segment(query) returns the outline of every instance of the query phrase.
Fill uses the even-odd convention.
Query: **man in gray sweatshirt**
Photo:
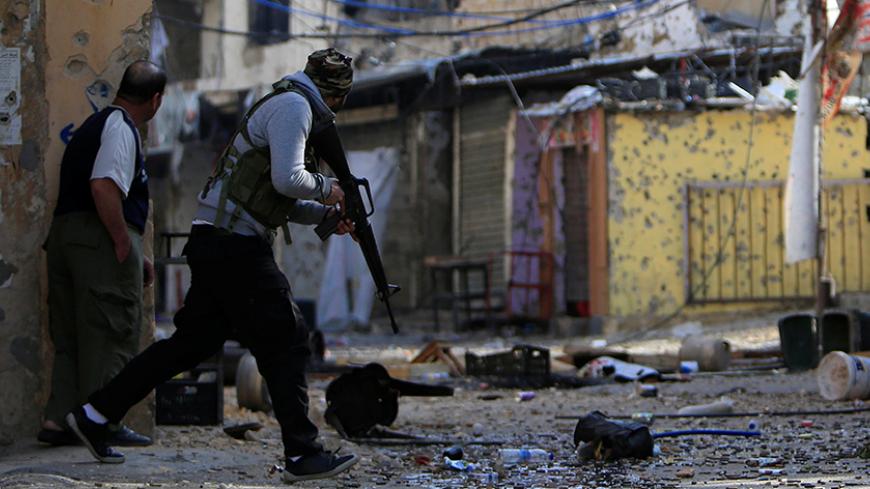
[[[96,459],[109,463],[122,463],[125,457],[106,444],[106,424],[118,421],[135,404],[159,384],[201,363],[220,349],[227,338],[234,338],[250,349],[269,388],[275,415],[281,427],[286,459],[285,481],[291,482],[330,477],[350,468],[359,459],[353,454],[339,455],[325,451],[317,441],[318,431],[307,415],[308,403],[305,367],[309,355],[308,330],[294,316],[289,283],[275,263],[271,245],[277,232],[288,220],[305,224],[318,224],[334,211],[333,205],[343,203],[343,192],[336,181],[318,172],[315,148],[307,143],[310,137],[334,124],[335,113],[343,104],[352,82],[351,60],[332,48],[311,53],[304,71],[288,76],[273,85],[273,90],[249,110],[202,193],[189,240],[183,252],[191,270],[191,286],[174,320],[177,329],[172,337],[156,342],[129,363],[113,380],[65,417],[68,423]],[[348,234],[353,230],[350,221],[342,221],[336,234]]]

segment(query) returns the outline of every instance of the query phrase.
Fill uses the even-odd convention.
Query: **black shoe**
[[[37,439],[39,442],[48,444],[54,446],[60,446],[79,445],[82,443],[75,434],[68,430],[63,430],[41,429],[37,435]]]
[[[105,463],[123,463],[125,459],[123,454],[116,451],[107,444],[108,434],[108,425],[96,423],[88,419],[84,411],[83,407],[79,406],[66,415],[65,419],[68,425],[98,461]]]
[[[294,462],[287,459],[283,479],[286,482],[294,482],[326,478],[334,476],[348,469],[358,461],[359,457],[354,454],[344,455],[340,456],[333,453],[323,451],[319,453],[311,455],[306,455]]]
[[[125,425],[119,425],[118,427],[110,426],[108,432],[108,438],[107,443],[114,446],[133,447],[140,447],[149,446],[153,443],[151,438],[136,432]]]

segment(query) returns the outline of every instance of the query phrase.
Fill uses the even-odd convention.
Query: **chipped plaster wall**
[[[696,113],[612,113],[608,115],[608,165],[609,199],[608,238],[610,278],[610,316],[628,322],[669,315],[685,301],[683,260],[684,250],[683,186],[689,182],[742,181],[742,171],[746,163],[750,116],[745,110],[711,111]],[[748,168],[748,182],[783,180],[787,170],[793,120],[792,114],[774,112],[756,114],[754,141]],[[861,178],[870,158],[867,148],[867,121],[860,117],[844,115],[837,118],[825,134],[824,178]],[[764,307],[764,302],[731,306],[721,305],[691,306],[684,312],[689,315],[724,312]]]
[[[51,347],[46,328],[44,254],[39,249],[46,236],[57,192],[60,161],[64,146],[63,140],[93,110],[92,104],[101,106],[109,101],[126,64],[148,55],[147,13],[152,3],[148,0],[127,0],[122,3],[103,0],[0,0],[3,47],[21,47],[21,85],[22,145],[0,146],[0,303],[0,384],[4,387],[0,400],[0,445],[35,433],[48,392],[51,361]]]
[[[46,128],[47,112],[44,69],[46,64],[44,8],[41,2],[0,0],[1,41],[3,48],[19,48],[21,61],[19,102],[22,121],[21,138],[22,144],[0,145],[0,383],[3,393],[0,397],[0,445],[8,444],[23,431],[36,429],[38,412],[34,408],[42,401],[47,378],[44,366],[47,352],[43,331],[42,286],[41,274],[42,264],[38,246],[42,243],[47,206],[45,187],[46,173],[43,162],[48,136]]]

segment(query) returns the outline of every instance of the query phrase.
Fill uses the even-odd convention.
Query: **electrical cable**
[[[763,417],[799,417],[852,414],[857,414],[866,412],[870,412],[870,406],[854,408],[827,410],[806,410],[759,412],[738,412],[734,413],[696,414],[682,414],[676,413],[652,414],[652,419],[681,419],[704,418],[727,418],[748,417],[752,418]],[[607,417],[614,419],[632,419],[633,415],[615,415]],[[554,419],[577,419],[577,415],[557,415]]]
[[[277,3],[273,0],[251,0],[256,3],[289,14],[299,14],[335,22],[342,26],[382,31],[384,36],[431,37],[445,37],[460,36],[477,37],[511,35],[583,24],[612,18],[629,11],[645,8],[661,0],[632,0],[631,3],[606,12],[580,18],[555,21],[548,25],[519,29],[499,31],[489,31],[489,29],[504,27],[525,22],[558,10],[574,6],[584,0],[568,0],[560,4],[539,10],[525,16],[508,21],[463,29],[451,30],[418,31],[411,29],[399,28],[348,20],[321,14],[297,7],[292,7]]]
[[[387,11],[402,13],[410,13],[431,16],[441,16],[471,18],[493,20],[511,20],[510,18],[502,17],[500,15],[509,14],[534,13],[540,8],[527,8],[490,11],[477,11],[469,12],[407,7],[402,7],[394,5],[371,3],[361,0],[331,0],[332,2],[340,5],[349,6],[361,9]],[[625,0],[583,0],[583,4],[595,5],[612,4]]]
[[[361,39],[373,39],[415,37],[463,37],[505,36],[591,23],[612,18],[629,11],[644,8],[659,2],[661,0],[636,0],[631,4],[617,9],[587,17],[557,21],[550,25],[502,31],[480,31],[499,26],[497,25],[482,26],[461,30],[429,31],[416,31],[350,21],[282,5],[266,0],[251,0],[266,6],[289,13],[295,13],[317,18],[321,20],[330,20],[349,27],[379,30],[383,32],[355,32],[330,34],[326,33],[302,33],[294,34],[236,30],[216,27],[167,15],[155,15],[155,18],[204,31],[263,39],[273,38],[279,41],[286,41],[294,39],[326,39],[331,40],[356,38]],[[581,0],[571,0],[576,2]]]
[[[420,14],[418,15],[489,20],[495,20],[503,22],[508,21],[512,21],[516,20],[513,18],[474,12],[450,11],[410,7],[405,7],[394,5],[371,3],[359,0],[331,0],[332,2],[340,5],[353,7],[361,9],[401,13]],[[527,21],[531,23],[540,23],[544,24],[558,22],[553,20],[537,20],[533,19]],[[594,0],[586,0],[586,3],[595,3]],[[538,9],[532,9],[529,12],[535,13]]]

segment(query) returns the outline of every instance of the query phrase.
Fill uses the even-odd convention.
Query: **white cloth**
[[[317,304],[317,325],[324,330],[342,329],[354,324],[368,324],[375,300],[376,288],[359,245],[347,236],[330,237],[327,253],[326,264]],[[396,148],[380,148],[370,151],[348,152],[348,158],[352,173],[357,177],[363,177],[369,180],[376,210],[369,220],[380,249],[384,250],[383,242],[391,200],[395,189],[398,174],[399,154]],[[368,200],[364,193],[363,198],[368,209]],[[392,277],[387,269],[387,278]]]
[[[131,127],[125,121],[121,109],[111,113],[106,120],[101,136],[101,145],[96,157],[90,180],[109,178],[116,184],[126,199],[134,177],[136,162],[136,138]]]

